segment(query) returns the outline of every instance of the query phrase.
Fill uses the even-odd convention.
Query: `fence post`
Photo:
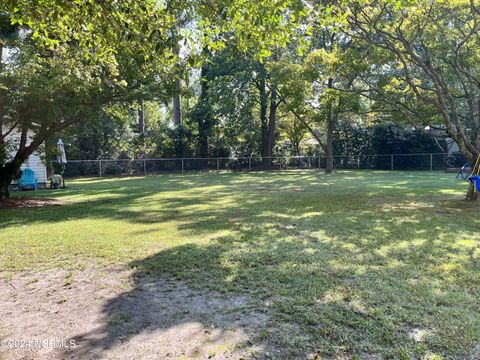
[[[217,171],[219,171],[219,158],[215,159],[217,160]]]
[[[308,156],[308,167],[310,170],[311,166],[311,158],[312,157]]]
[[[146,159],[143,160],[144,170],[144,174],[146,177],[147,173]]]
[[[433,154],[430,154],[430,171],[433,171]]]
[[[184,170],[184,160],[182,157],[181,162],[181,171],[183,174]]]
[[[360,169],[360,164],[361,160],[360,159],[360,155],[358,155],[357,158],[357,168]]]
[[[251,169],[251,155],[248,160],[248,167],[250,171]]]
[[[321,169],[321,157],[319,154],[318,159],[318,168]]]
[[[101,178],[102,174],[102,160],[99,160],[99,175]]]
[[[395,155],[391,154],[391,170],[394,170],[394,156]]]

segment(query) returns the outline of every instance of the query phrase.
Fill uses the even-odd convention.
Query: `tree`
[[[6,14],[0,13],[0,74],[4,73],[3,72],[4,66],[4,49],[9,47],[13,45],[18,39],[18,26],[11,23],[9,16]],[[5,142],[8,135],[14,129],[10,126],[5,132],[1,131],[0,132],[0,160],[3,162],[6,158],[6,146]],[[2,109],[4,105],[4,101],[5,93],[8,89],[6,86],[0,83],[0,109]],[[0,117],[0,129],[1,130],[3,126],[4,121],[3,117]]]
[[[209,84],[212,79],[211,66],[208,64],[203,64],[200,76],[200,93],[199,100],[190,115],[190,119],[194,121],[197,125],[198,135],[197,146],[198,156],[204,158],[208,157],[209,153],[209,139],[213,133],[213,127],[216,122],[214,116],[212,106],[210,99]],[[204,53],[208,53],[208,50],[204,49]]]
[[[279,127],[281,134],[286,140],[287,144],[287,148],[292,156],[301,156],[301,142],[305,137],[307,130],[304,124],[291,113],[286,113],[282,118]]]
[[[454,139],[463,154],[472,161],[478,158],[480,151],[480,40],[479,32],[480,10],[475,0],[459,0],[452,2],[434,2],[420,1],[413,6],[398,7],[393,4],[377,1],[367,3],[353,2],[347,5],[348,34],[360,43],[375,49],[376,59],[384,59],[381,63],[376,63],[378,69],[394,73],[389,82],[392,87],[397,89],[396,93],[402,95],[400,99],[407,97],[411,94],[426,107],[435,109],[437,117],[443,124],[450,137]],[[467,197],[473,198],[472,187]],[[393,101],[387,100],[398,105],[399,101]]]
[[[191,114],[190,119],[199,124],[199,139],[205,141],[205,134],[211,136],[215,127],[223,125],[232,125],[229,136],[242,137],[246,135],[251,139],[258,134],[257,144],[247,146],[248,152],[240,151],[241,155],[250,155],[256,152],[261,153],[263,166],[271,166],[277,130],[277,110],[282,101],[278,96],[275,87],[276,78],[271,73],[273,62],[266,59],[260,61],[250,54],[242,54],[235,47],[230,46],[214,54],[209,54],[208,61],[201,69],[201,88],[199,100]],[[235,153],[239,153],[240,148],[236,146]],[[207,151],[203,151],[200,156],[206,156]]]
[[[96,117],[103,106],[121,99],[134,98],[145,78],[137,75],[145,72],[147,62],[143,59],[141,66],[138,66],[138,54],[131,49],[144,41],[146,36],[135,28],[128,25],[129,20],[138,26],[138,19],[131,8],[121,7],[108,9],[113,21],[120,21],[121,17],[127,24],[121,29],[108,28],[104,24],[92,22],[96,17],[104,19],[105,13],[100,13],[97,4],[91,3],[85,8],[39,1],[34,4],[21,2],[22,4],[7,2],[0,9],[4,21],[15,24],[22,32],[22,38],[9,48],[10,59],[0,70],[0,83],[4,93],[0,115],[1,135],[2,140],[15,131],[20,134],[18,139],[10,138],[9,144],[2,144],[2,151],[8,145],[14,155],[8,158],[3,157],[0,169],[0,198],[7,197],[9,183],[18,176],[21,164],[47,140],[55,134],[76,123],[90,120]],[[152,14],[140,7],[133,10],[137,10],[143,15],[141,20],[152,19]],[[129,84],[126,80],[132,74],[139,80]],[[153,70],[161,62],[149,62],[149,70]],[[87,33],[91,35],[93,30],[99,31],[88,39]],[[127,87],[133,91],[129,94],[125,91]],[[155,34],[155,39],[163,37]]]
[[[302,11],[303,6],[296,1],[288,0],[281,3],[258,3],[252,0],[216,1],[206,4],[192,1],[164,3],[153,0],[138,2],[100,2],[93,0],[81,0],[74,3],[18,0],[3,2],[0,8],[1,16],[22,28],[25,38],[15,49],[17,56],[6,68],[1,68],[1,87],[6,89],[7,99],[2,98],[1,129],[1,139],[16,128],[21,134],[13,158],[4,160],[0,168],[0,198],[8,197],[8,184],[18,175],[21,163],[45,141],[63,129],[77,122],[93,118],[102,107],[114,101],[129,101],[142,99],[148,92],[144,85],[148,79],[161,79],[170,73],[178,58],[177,46],[179,38],[171,36],[171,29],[177,25],[176,14],[192,11],[197,25],[184,40],[194,43],[200,38],[203,47],[218,49],[224,46],[225,40],[221,38],[221,34],[236,33],[237,47],[245,50],[251,43],[264,44],[257,47],[257,57],[268,56],[268,48],[275,44],[284,44],[288,41],[289,29],[293,24],[280,16],[288,10],[293,13]],[[195,64],[194,53],[187,63]],[[125,81],[130,70],[131,82]],[[29,143],[29,134],[33,134]]]
[[[331,31],[321,28],[316,30],[310,51],[305,57],[298,59],[285,59],[276,65],[273,72],[277,82],[279,95],[285,104],[284,110],[292,113],[315,138],[326,155],[326,173],[331,173],[333,169],[334,141],[334,132],[340,117],[355,113],[360,109],[360,95],[348,91],[355,79],[355,70],[357,66],[355,50],[350,48],[344,39],[338,41]],[[321,136],[320,128],[324,129],[325,136]]]

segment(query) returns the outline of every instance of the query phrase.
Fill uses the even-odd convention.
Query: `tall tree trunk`
[[[336,121],[333,106],[330,102],[327,117],[327,128],[326,151],[326,164],[325,173],[328,174],[332,173],[334,168],[334,163],[333,134]],[[331,88],[333,87],[333,80],[329,78],[328,83],[328,87]]]
[[[181,64],[177,64],[180,66],[175,70],[176,75],[175,86],[175,95],[173,98],[173,114],[174,126],[178,127],[182,124],[181,111],[181,99],[180,95],[181,87],[181,79],[182,69]],[[178,58],[180,51],[180,47],[178,43],[178,33],[179,29],[178,27],[178,23],[174,28],[170,29],[172,38],[174,43],[173,52]]]
[[[271,167],[272,163],[273,151],[275,143],[276,121],[276,115],[279,102],[277,102],[278,94],[275,86],[272,86],[270,90],[270,102],[268,96],[266,80],[266,73],[263,64],[260,64],[259,76],[257,80],[257,87],[259,91],[260,109],[259,108],[261,127],[261,147],[262,165],[266,167]],[[267,110],[268,112],[268,119],[267,116]]]
[[[211,132],[212,122],[211,116],[212,116],[210,105],[208,97],[208,85],[209,77],[207,65],[203,65],[201,69],[201,86],[199,103],[200,109],[200,115],[198,118],[198,155],[201,157],[208,157],[208,150],[209,136]],[[207,50],[203,50],[208,54]]]
[[[138,112],[138,132],[141,134],[145,133],[144,132],[144,101],[143,98],[140,102],[140,108]]]
[[[138,130],[140,135],[141,149],[141,156],[144,157],[146,156],[145,145],[145,116],[144,101],[143,98],[140,102],[140,108],[138,112]]]
[[[187,96],[185,98],[185,111],[187,114],[190,110],[190,98],[191,97]],[[188,72],[186,73],[185,82],[185,87],[187,90],[190,86],[190,77],[189,79],[190,73]],[[180,117],[181,119],[181,116]]]
[[[270,166],[272,165],[272,161],[273,151],[275,143],[276,121],[276,116],[278,104],[277,103],[277,96],[276,89],[272,86],[270,97],[270,106],[269,111],[268,126],[266,142],[265,156],[267,157],[266,162],[267,165]]]
[[[182,125],[181,102],[181,98],[180,94],[181,88],[181,82],[178,78],[175,82],[175,88],[176,94],[173,99],[173,108],[174,122],[174,126],[177,127]]]
[[[207,130],[208,125],[204,118],[202,121],[199,125],[199,130],[198,149],[198,153],[199,157],[205,158],[208,157],[208,128]]]
[[[328,174],[332,173],[334,168],[334,161],[333,154],[334,156],[333,143],[333,134],[335,122],[334,119],[334,115],[332,109],[330,109],[328,113],[327,125],[326,142],[326,164],[325,173]]]
[[[268,101],[268,97],[266,85],[266,79],[265,70],[263,64],[260,64],[260,68],[258,81],[257,86],[259,93],[260,108],[259,110],[260,114],[261,130],[261,148],[262,164],[267,166],[272,163],[270,158],[270,163],[266,157],[268,156],[268,124],[267,117]]]

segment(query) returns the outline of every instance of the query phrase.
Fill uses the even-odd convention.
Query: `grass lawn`
[[[67,181],[68,189],[37,192],[38,196],[59,198],[63,205],[0,210],[0,270],[6,277],[20,271],[40,271],[47,268],[80,269],[89,266],[130,265],[140,272],[165,272],[194,286],[248,296],[256,308],[269,314],[269,323],[258,336],[280,347],[287,358],[315,353],[327,356],[366,358],[372,354],[385,358],[458,359],[475,358],[480,352],[480,220],[478,204],[463,201],[467,186],[465,182],[455,181],[453,174],[416,172],[342,171],[330,176],[314,171],[283,171],[250,173],[211,173],[120,178],[95,178]]]

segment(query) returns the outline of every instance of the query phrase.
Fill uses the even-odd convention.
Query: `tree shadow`
[[[220,203],[221,194],[208,200],[167,198],[166,202],[179,211],[181,233],[207,234],[220,233],[206,243],[180,245],[131,263],[139,280],[148,274],[164,274],[198,291],[214,291],[228,297],[241,296],[248,304],[249,312],[240,312],[240,318],[248,319],[250,312],[261,314],[265,321],[250,331],[247,344],[256,348],[256,357],[267,357],[267,353],[277,358],[303,357],[312,353],[333,356],[372,356],[379,353],[381,357],[420,356],[428,352],[456,358],[467,358],[480,338],[480,319],[476,314],[478,306],[479,264],[475,259],[478,248],[478,237],[475,229],[479,223],[474,217],[464,215],[465,203],[449,198],[427,196],[411,198],[369,196],[365,194],[331,194],[327,197],[290,187],[280,195],[273,189],[260,187],[251,188],[252,196],[239,195],[230,203]],[[104,306],[106,321],[99,343],[80,336],[80,342],[87,340],[84,348],[87,353],[99,348],[108,349],[120,337],[136,337],[139,332],[160,330],[170,331],[188,323],[200,323],[203,330],[213,324],[219,332],[238,327],[229,317],[216,322],[194,313],[193,317],[178,318],[174,321],[154,320],[131,334],[110,327],[108,320],[120,317],[118,309],[131,308],[134,315],[137,307],[159,311],[154,295],[147,292],[145,297],[129,292]],[[165,216],[155,211],[144,218],[131,221],[166,221]],[[200,203],[207,204],[209,209],[197,213],[186,210]],[[414,332],[426,333],[422,340],[415,339]],[[195,307],[187,302],[186,308]]]
[[[205,355],[212,344],[225,346],[225,338],[234,333],[244,333],[228,351],[242,351],[257,357],[301,358],[310,353],[334,356],[420,357],[427,353],[465,359],[480,339],[479,294],[479,219],[467,209],[469,205],[451,196],[441,196],[431,185],[432,178],[428,176],[421,180],[412,176],[389,175],[377,180],[366,173],[347,173],[340,178],[293,172],[282,178],[255,174],[244,177],[237,174],[219,174],[218,179],[208,176],[177,178],[133,180],[117,188],[93,186],[89,191],[98,197],[66,205],[65,212],[72,216],[116,219],[127,223],[152,225],[149,231],[156,233],[155,225],[175,220],[177,230],[187,237],[194,234],[197,242],[183,243],[130,263],[135,270],[135,287],[103,305],[103,322],[96,330],[76,336],[79,346],[68,355],[74,358],[101,358],[124,343],[144,339],[166,349],[175,348],[175,343],[162,343],[161,339],[188,328],[192,343],[185,356]],[[37,212],[35,222],[61,221]],[[412,336],[418,329],[426,334],[420,341]],[[214,337],[201,335],[213,326]],[[172,284],[179,284],[179,291],[171,290]]]
[[[141,358],[203,358],[227,355],[234,358],[255,356],[263,351],[265,344],[255,342],[252,335],[266,325],[266,315],[251,306],[247,297],[236,295],[228,296],[206,289],[194,289],[188,286],[184,282],[163,276],[154,276],[146,274],[136,274],[135,285],[132,289],[122,293],[104,304],[103,309],[103,323],[94,329],[75,336],[76,347],[66,351],[64,355],[71,359],[127,358],[135,354]]]

